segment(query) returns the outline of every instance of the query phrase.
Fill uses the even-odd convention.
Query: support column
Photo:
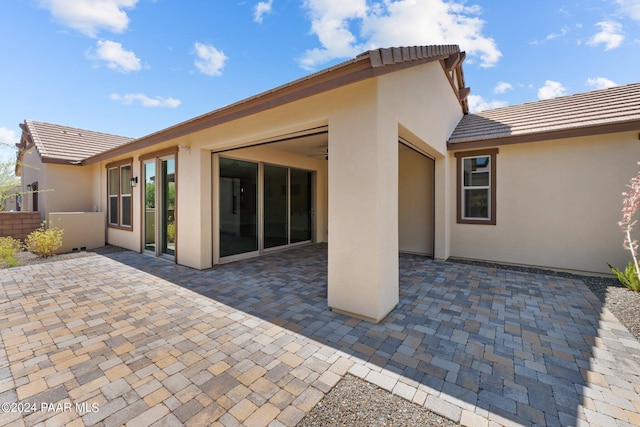
[[[455,194],[455,189],[451,188],[450,173],[450,158],[448,157],[438,157],[435,161],[435,235],[434,246],[434,258],[444,260],[448,259],[450,255],[450,231],[451,225],[450,220],[451,216],[450,207],[452,202],[456,203],[451,193]]]
[[[399,302],[398,205],[398,132],[397,123],[383,122],[377,117],[374,107],[369,111],[343,112],[329,123],[328,223],[329,228],[328,247],[328,304],[333,310],[376,322],[381,321]]]
[[[197,269],[205,269],[212,267],[212,177],[211,173],[212,167],[211,153],[203,150],[181,148],[177,155],[177,229],[177,263]],[[188,146],[188,140],[183,145]]]

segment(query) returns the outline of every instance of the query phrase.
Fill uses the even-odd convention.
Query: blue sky
[[[368,49],[380,47],[437,44],[458,44],[468,53],[464,68],[467,85],[471,88],[470,107],[475,111],[640,81],[640,0],[395,0],[268,0],[264,1],[128,0],[1,0],[0,17],[0,142],[14,144],[20,136],[19,122],[31,119],[127,136],[140,137],[293,80],[351,58]]]

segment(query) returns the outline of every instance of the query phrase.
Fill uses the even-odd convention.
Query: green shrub
[[[0,267],[12,267],[20,265],[20,262],[15,258],[15,254],[23,250],[23,244],[18,240],[11,237],[0,237]]]
[[[622,272],[609,264],[608,264],[612,271],[617,277],[620,282],[628,288],[633,291],[640,292],[640,279],[636,271],[634,264],[630,261],[624,272]]]
[[[29,234],[25,240],[25,247],[31,252],[41,257],[49,257],[55,254],[56,250],[62,246],[62,240],[63,230],[59,228],[55,227],[46,228],[46,221],[43,221],[42,226]]]
[[[171,243],[175,242],[175,223],[173,222],[169,222],[167,225],[167,240],[170,244]]]

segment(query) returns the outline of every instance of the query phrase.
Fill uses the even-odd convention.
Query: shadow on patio
[[[633,423],[632,415],[640,410],[637,394],[640,390],[636,364],[625,346],[626,332],[614,318],[608,318],[599,300],[578,280],[437,261],[410,255],[400,255],[400,304],[377,325],[329,311],[326,299],[327,245],[317,244],[219,266],[207,271],[198,271],[129,252],[113,253],[106,256],[247,313],[367,361],[357,374],[374,383],[457,421],[474,422],[460,418],[464,410],[501,424],[540,425],[575,425],[584,420],[593,424],[612,425],[621,421]]]

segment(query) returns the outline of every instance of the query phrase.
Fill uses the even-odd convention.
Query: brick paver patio
[[[460,423],[473,426],[504,425],[640,425],[640,344],[601,304],[581,281],[401,256],[401,301],[397,308],[378,325],[330,312],[326,304],[326,245],[313,245],[199,271],[129,252],[0,270],[0,425],[102,425],[106,426],[189,425],[295,425],[348,372]]]

